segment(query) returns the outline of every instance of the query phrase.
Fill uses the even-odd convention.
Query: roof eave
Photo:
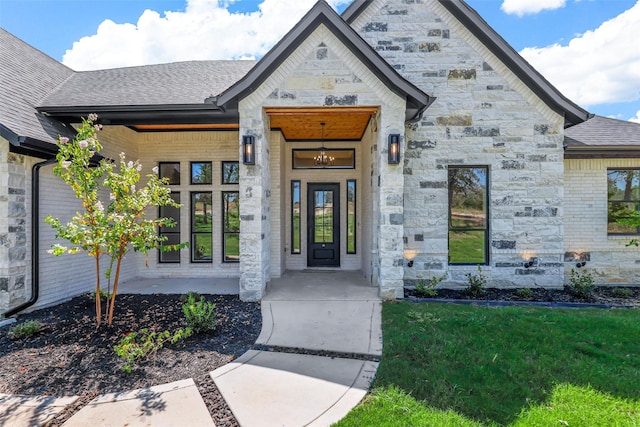
[[[24,136],[20,136],[4,125],[0,123],[0,136],[9,142],[10,146],[10,152],[23,155],[44,159],[48,159],[54,157],[58,150],[56,145],[49,142],[43,141],[33,138]]]
[[[640,158],[640,147],[636,146],[565,146],[564,159],[616,158]]]

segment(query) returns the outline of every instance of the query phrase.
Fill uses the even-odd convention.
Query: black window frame
[[[291,183],[291,220],[291,247],[290,252],[294,255],[300,255],[302,252],[302,189],[300,180],[292,180]],[[295,211],[294,213],[295,207],[294,191],[296,184],[298,187],[298,228],[298,238],[296,243],[295,237],[295,224],[294,219]],[[295,251],[296,244],[297,242],[299,248]]]
[[[163,264],[180,264],[180,250],[174,251],[170,251],[166,252],[159,249],[158,252],[158,263]],[[163,231],[163,227],[158,227],[158,233],[160,237],[169,236],[176,236],[178,237],[176,245],[180,243],[180,228],[181,224],[180,220],[181,212],[181,208],[176,208],[178,211],[178,218],[173,218],[176,220],[176,224],[175,229],[178,231]],[[163,254],[173,253],[173,252],[177,253],[177,260],[163,260]],[[171,191],[171,196],[175,195],[179,196],[177,202],[174,198],[175,203],[181,204],[181,191]],[[167,217],[163,213],[164,206],[158,206],[158,218]]]
[[[612,167],[607,169],[607,236],[636,236],[640,235],[640,227],[634,232],[612,232],[609,230],[610,218],[610,207],[612,204],[619,203],[630,204],[632,203],[636,205],[636,212],[640,212],[640,168],[628,167]],[[638,186],[636,187],[637,198],[630,198],[628,199],[624,198],[620,200],[611,200],[609,192],[609,174],[612,172],[635,172],[638,180]],[[624,217],[619,217],[618,219],[626,218]]]
[[[179,161],[161,161],[163,162],[158,162],[158,174],[159,178],[168,178],[169,180],[169,184],[167,185],[180,185],[181,183],[181,165]],[[178,167],[178,182],[171,182],[171,177],[167,176],[163,176],[162,171],[163,173],[163,166],[166,165],[177,165]]]
[[[239,263],[240,259],[240,216],[239,218],[240,212],[239,208],[240,198],[239,191],[221,191],[221,211],[222,215],[221,217],[222,251],[222,263]],[[235,194],[237,198],[236,202],[238,206],[238,231],[227,231],[225,221],[226,208],[225,197],[228,194]],[[230,234],[234,234],[238,236],[238,259],[227,259],[226,243],[227,243],[226,239],[227,235],[232,235]]]
[[[487,165],[449,165],[447,173],[448,209],[448,230],[447,234],[448,254],[448,265],[490,265],[490,248],[489,244],[490,234],[490,197],[489,193],[490,187],[490,167]],[[484,197],[485,214],[484,227],[453,227],[452,222],[451,184],[451,170],[456,169],[483,169],[485,173],[485,192]],[[484,262],[451,262],[451,232],[464,232],[468,231],[480,231],[484,233],[483,242],[484,250],[483,252]]]
[[[213,183],[213,162],[211,161],[190,161],[189,173],[190,185],[212,185]],[[193,167],[197,164],[208,164],[211,168],[211,175],[210,182],[195,182],[194,180]]]
[[[346,180],[346,228],[345,234],[346,250],[346,254],[357,254],[357,188],[357,180],[353,179]],[[349,249],[349,202],[350,204],[349,195],[349,188],[351,183],[353,186],[353,210],[354,208],[353,217],[353,249],[351,252]]]
[[[213,191],[190,191],[190,244],[191,249],[190,254],[190,263],[203,264],[213,263],[213,223],[211,223],[211,231],[207,232],[202,232],[196,231],[196,225],[194,196],[197,194],[209,194],[211,198],[211,221],[213,222]],[[211,253],[209,259],[195,259],[196,243],[196,235],[205,235],[208,234],[211,242]],[[204,213],[206,217],[206,208]]]
[[[221,184],[224,185],[238,185],[239,183],[239,161],[222,161],[221,164]],[[225,181],[225,167],[228,165],[234,165],[237,169],[237,173],[238,181],[236,182],[229,182]]]

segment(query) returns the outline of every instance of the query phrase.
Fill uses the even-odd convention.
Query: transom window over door
[[[460,166],[448,166],[449,223],[448,244],[450,264],[478,264],[485,265],[489,263],[488,256],[488,168],[483,166],[464,167]]]

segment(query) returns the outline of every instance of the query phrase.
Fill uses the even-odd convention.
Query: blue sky
[[[78,70],[190,59],[259,58],[313,4],[312,0],[0,0],[0,26],[56,59]],[[567,96],[594,113],[626,120],[634,118],[640,121],[640,37],[637,32],[640,27],[640,0],[467,0],[469,4],[503,37]],[[192,34],[201,34],[215,49],[192,42]],[[329,0],[341,12],[349,0]],[[247,49],[256,39],[263,40],[262,45]],[[217,22],[218,29],[210,27]]]

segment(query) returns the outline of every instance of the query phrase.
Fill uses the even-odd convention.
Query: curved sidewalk
[[[311,272],[288,272],[282,279],[273,279],[262,302],[263,329],[256,343],[256,349],[246,353],[235,361],[212,372],[211,375],[227,403],[242,426],[327,426],[345,416],[365,395],[375,374],[382,349],[381,322],[381,302],[376,288],[368,285],[358,272],[315,271]]]

